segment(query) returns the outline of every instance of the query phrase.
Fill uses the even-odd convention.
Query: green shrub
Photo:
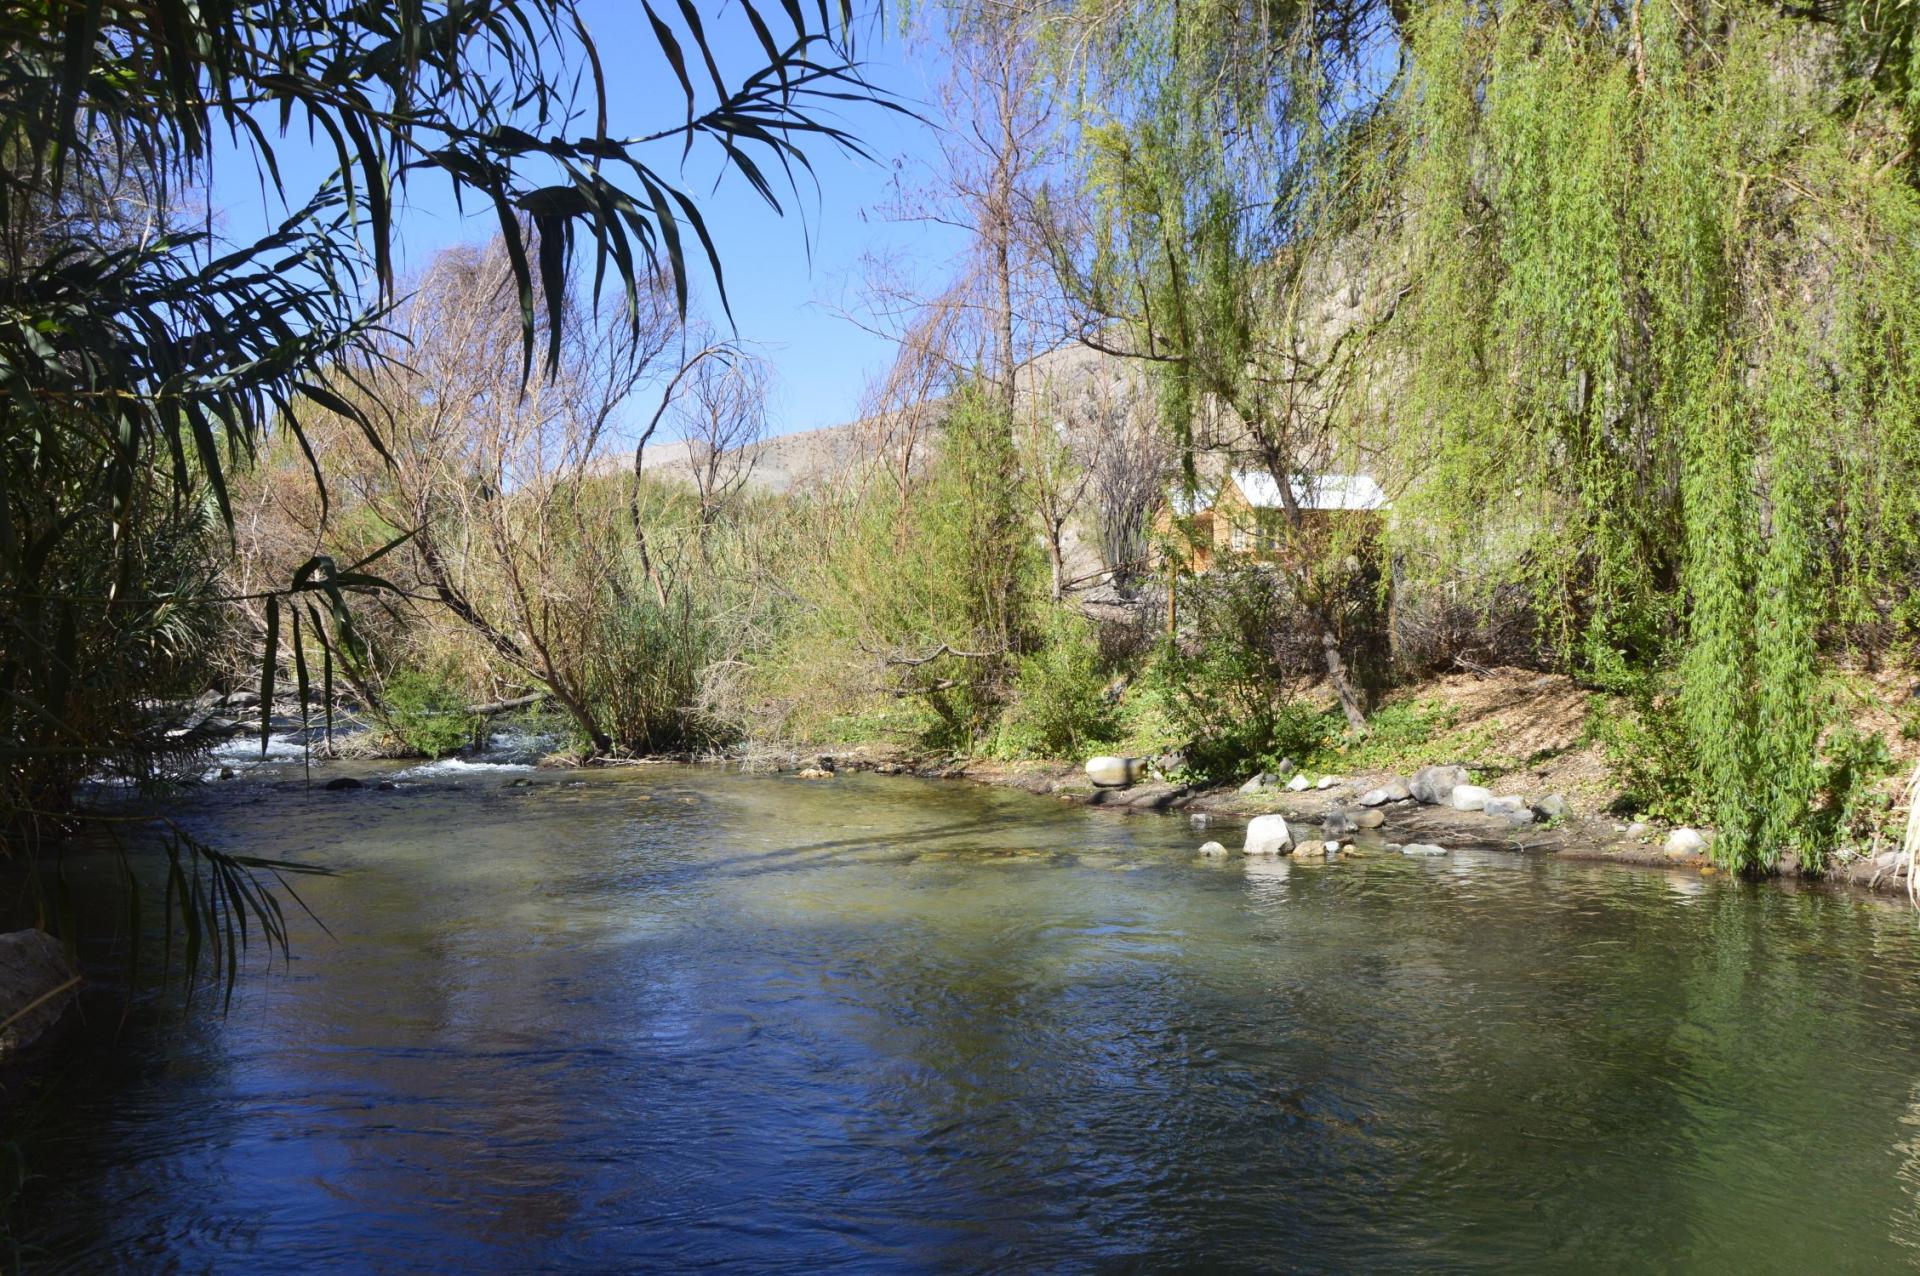
[[[1259,569],[1217,572],[1193,583],[1186,609],[1191,637],[1164,645],[1149,675],[1170,719],[1184,737],[1189,771],[1199,778],[1218,781],[1275,765],[1284,758],[1298,762],[1325,746],[1337,727],[1325,711],[1290,694],[1288,656],[1282,640],[1297,628],[1276,581]]]
[[[382,692],[386,729],[403,751],[435,759],[458,751],[474,740],[483,720],[466,712],[467,698],[443,675],[415,670],[401,670],[387,680]]]
[[[1310,769],[1328,771],[1344,769],[1409,771],[1434,759],[1424,756],[1428,745],[1455,726],[1458,715],[1451,707],[1431,701],[1401,701],[1383,706],[1368,718],[1368,735],[1362,740],[1335,747],[1324,747],[1304,762]],[[1329,714],[1327,729],[1329,740],[1345,721]]]
[[[1010,703],[1001,722],[999,751],[1013,756],[1076,757],[1093,745],[1109,743],[1118,737],[1118,714],[1106,691],[1108,681],[1101,668],[1098,641],[1091,625],[1076,615],[1060,613],[1050,621],[1041,649],[1019,659]]]
[[[1813,814],[1809,835],[1800,848],[1802,866],[1813,873],[1822,871],[1829,852],[1857,840],[1856,834],[1871,833],[1874,789],[1894,768],[1894,760],[1882,736],[1844,725],[1833,731],[1825,743],[1825,762],[1820,773],[1821,802]]]
[[[1698,760],[1685,722],[1651,676],[1634,681],[1623,696],[1594,695],[1590,702],[1586,731],[1587,738],[1601,746],[1609,771],[1623,788],[1615,807],[1680,823],[1695,823],[1705,819],[1708,809],[1701,799]]]

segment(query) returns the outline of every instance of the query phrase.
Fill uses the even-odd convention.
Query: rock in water
[[[1270,855],[1284,853],[1292,846],[1292,835],[1284,816],[1275,814],[1256,817],[1248,824],[1243,851],[1248,855]]]
[[[1503,796],[1488,798],[1483,805],[1484,814],[1505,819],[1514,824],[1529,824],[1535,819],[1534,813],[1523,798],[1518,796]]]
[[[834,778],[834,772],[820,767],[811,766],[800,769],[796,774],[797,778],[810,780],[827,779]]]
[[[1469,777],[1465,768],[1457,765],[1424,767],[1415,774],[1408,786],[1410,795],[1421,802],[1430,805],[1439,805],[1447,802],[1454,788],[1468,783]]]
[[[75,997],[78,973],[59,942],[42,930],[30,929],[0,935],[0,1022],[12,1021],[0,1033],[0,1058],[31,1044],[53,1027]]]
[[[1404,845],[1400,849],[1402,854],[1412,856],[1443,856],[1449,854],[1448,849],[1435,844],[1412,843]]]
[[[1304,860],[1319,858],[1324,858],[1327,852],[1327,844],[1321,841],[1307,841],[1299,844],[1292,852],[1292,858]]]
[[[1674,830],[1667,838],[1663,846],[1664,853],[1675,856],[1695,854],[1705,849],[1707,842],[1703,835],[1694,829],[1682,827]]]
[[[1379,828],[1385,823],[1385,813],[1377,809],[1364,809],[1353,813],[1353,820],[1357,827],[1362,829]]]
[[[1323,831],[1333,837],[1354,832],[1360,827],[1352,813],[1344,809],[1337,808],[1324,815],[1321,826]]]
[[[1108,755],[1101,755],[1088,760],[1085,765],[1085,772],[1095,785],[1102,787],[1124,787],[1133,783],[1139,778],[1142,770],[1141,760],[1137,758]]]
[[[1219,841],[1209,841],[1202,844],[1198,849],[1199,854],[1207,856],[1220,856],[1226,854],[1226,848]]]
[[[351,777],[339,777],[327,782],[324,786],[325,790],[335,792],[361,789],[365,786],[361,780]]]

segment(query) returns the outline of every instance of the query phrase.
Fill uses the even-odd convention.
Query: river
[[[185,1013],[143,1000],[123,1027],[97,1003],[59,1062],[8,1082],[7,1131],[32,1175],[14,1210],[27,1257],[54,1271],[950,1270],[1888,1271],[1920,1262],[1920,920],[1879,900],[1479,851],[1420,861],[1388,853],[1323,865],[1203,858],[1185,817],[1121,815],[966,784],[854,775],[823,782],[679,766],[574,775],[446,766],[358,768],[400,787],[327,793],[274,766],[175,801],[177,819],[217,845],[332,865],[338,875],[300,884],[331,937],[296,911],[290,969],[255,954],[226,1015],[206,996]]]

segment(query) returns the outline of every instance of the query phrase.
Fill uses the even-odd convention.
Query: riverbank
[[[963,781],[1127,813],[1185,813],[1195,818],[1195,841],[1222,840],[1214,830],[1234,829],[1261,815],[1282,814],[1291,824],[1320,826],[1333,814],[1355,810],[1358,797],[1396,778],[1381,772],[1342,777],[1333,786],[1290,792],[1280,785],[1246,793],[1233,786],[1188,786],[1150,779],[1127,787],[1094,786],[1080,765],[1062,761],[1005,762],[977,759],[930,759],[885,746],[862,746],[836,751],[793,751],[781,761],[763,754],[757,765],[790,768],[825,782],[839,769]],[[1555,819],[1517,826],[1481,813],[1406,800],[1378,807],[1385,819],[1373,832],[1384,841],[1549,856],[1566,861],[1660,868],[1713,876],[1721,872],[1706,849],[1668,852],[1663,845],[1669,830],[1628,822],[1600,813],[1570,811]],[[1874,856],[1842,856],[1821,876],[1808,875],[1793,856],[1785,856],[1773,883],[1803,886],[1846,886],[1894,896],[1906,896],[1908,865],[1904,853],[1892,847]]]

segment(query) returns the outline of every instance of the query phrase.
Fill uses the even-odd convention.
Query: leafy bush
[[[1815,873],[1823,869],[1829,852],[1856,840],[1856,834],[1871,832],[1871,802],[1876,784],[1893,770],[1894,760],[1882,736],[1844,725],[1832,731],[1825,745],[1825,759],[1820,782],[1822,800],[1811,821],[1810,834],[1801,847],[1802,866]]]
[[[1648,676],[1632,684],[1626,695],[1618,697],[1597,694],[1590,700],[1586,736],[1601,746],[1610,772],[1623,786],[1616,807],[1684,824],[1702,820],[1707,809],[1701,799],[1697,758],[1684,719],[1673,708],[1670,699],[1660,693],[1656,680]]]
[[[387,680],[382,693],[386,729],[405,752],[436,759],[459,751],[473,740],[483,720],[465,712],[467,700],[445,675],[415,670],[402,670]]]
[[[1097,640],[1091,624],[1076,615],[1061,613],[1051,620],[1042,647],[1018,661],[1012,699],[1002,720],[999,742],[1002,751],[1017,756],[1076,757],[1093,745],[1111,742],[1119,735],[1116,707],[1106,693],[1107,680],[1102,671]]]
[[[1451,707],[1431,701],[1402,701],[1383,706],[1368,718],[1368,733],[1364,740],[1337,748],[1323,748],[1305,763],[1313,770],[1357,769],[1406,771],[1433,760],[1424,754],[1434,740],[1454,727],[1458,716]],[[1326,722],[1329,739],[1343,722],[1330,713]]]
[[[1335,728],[1327,713],[1288,693],[1289,656],[1284,639],[1295,629],[1275,580],[1259,569],[1217,572],[1194,584],[1186,605],[1192,637],[1186,644],[1167,642],[1150,675],[1170,717],[1187,738],[1188,767],[1197,777],[1219,780],[1277,764],[1283,757],[1299,761],[1323,747]]]

